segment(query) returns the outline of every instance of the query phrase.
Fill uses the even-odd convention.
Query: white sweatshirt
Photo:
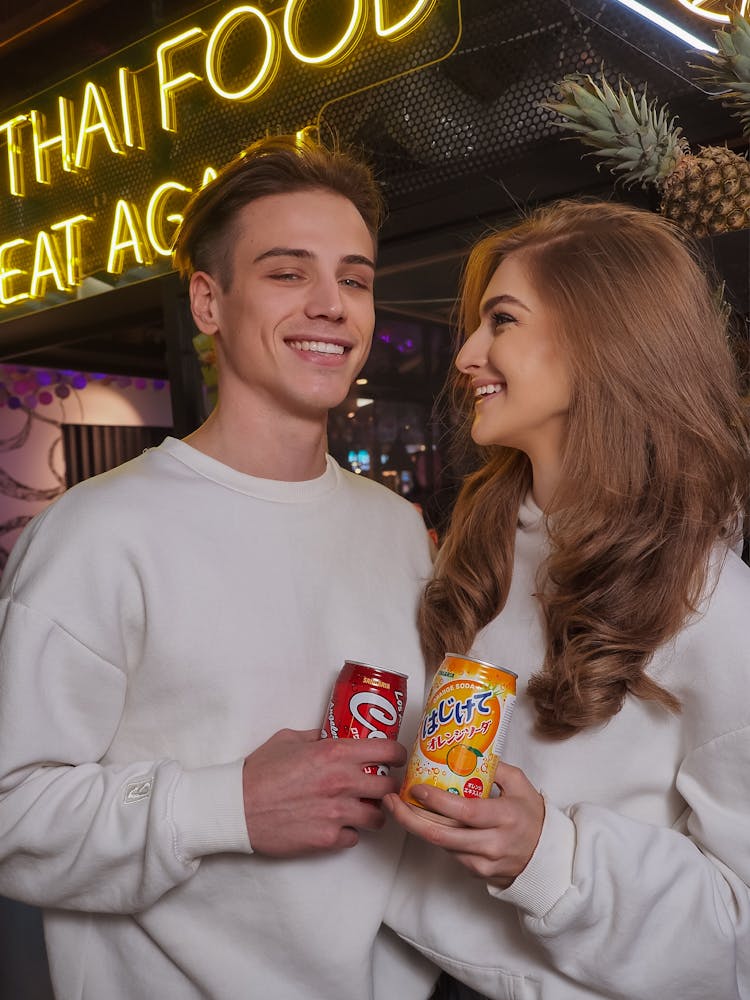
[[[504,758],[522,769],[546,797],[546,816],[539,844],[527,868],[506,891],[488,889],[445,855],[410,841],[386,919],[406,939],[419,943],[426,955],[448,951],[447,925],[455,928],[451,962],[439,961],[489,997],[507,1000],[575,1000],[594,997],[627,1000],[736,1000],[750,997],[750,650],[746,632],[750,609],[750,571],[732,552],[716,551],[715,568],[721,573],[698,618],[654,656],[648,672],[683,701],[679,716],[630,696],[611,721],[563,741],[542,738],[534,732],[534,706],[524,694],[526,680],[543,663],[544,645],[540,608],[532,594],[547,540],[540,511],[528,501],[521,508],[512,585],[505,610],[475,639],[474,655],[519,673],[519,695]],[[470,963],[484,964],[484,972],[468,970]]]
[[[409,744],[421,710],[424,678],[414,619],[418,595],[430,565],[427,531],[415,509],[386,489],[341,470],[331,458],[322,477],[299,484],[260,480],[232,470],[179,441],[168,439],[161,447],[69,491],[32,523],[16,545],[3,580],[0,620],[0,893],[43,907],[51,972],[58,1000],[395,1000],[391,984],[399,982],[398,1000],[426,1000],[436,973],[421,957],[379,930],[403,838],[393,823],[378,833],[363,833],[356,848],[299,860],[276,860],[251,854],[245,823],[241,782],[242,759],[280,728],[309,729],[320,725],[334,678],[347,657],[409,674],[409,695],[402,739]]]

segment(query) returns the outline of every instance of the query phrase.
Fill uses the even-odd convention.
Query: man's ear
[[[219,331],[218,287],[213,277],[206,272],[196,271],[191,276],[189,286],[189,295],[192,315],[196,325],[201,332],[207,335],[214,335]]]

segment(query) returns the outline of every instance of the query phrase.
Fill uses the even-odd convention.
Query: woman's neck
[[[550,513],[554,506],[554,499],[561,477],[561,459],[558,455],[553,458],[542,461],[531,459],[532,465],[532,482],[531,493],[534,501],[539,508],[546,513]]]

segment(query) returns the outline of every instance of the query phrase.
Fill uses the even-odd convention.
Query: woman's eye
[[[515,322],[515,316],[501,312],[491,314],[491,319],[494,326],[500,326]]]

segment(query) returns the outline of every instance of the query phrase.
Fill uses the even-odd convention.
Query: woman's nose
[[[485,364],[487,359],[487,352],[481,335],[482,331],[478,327],[464,342],[455,359],[455,366],[464,374],[471,374]]]

